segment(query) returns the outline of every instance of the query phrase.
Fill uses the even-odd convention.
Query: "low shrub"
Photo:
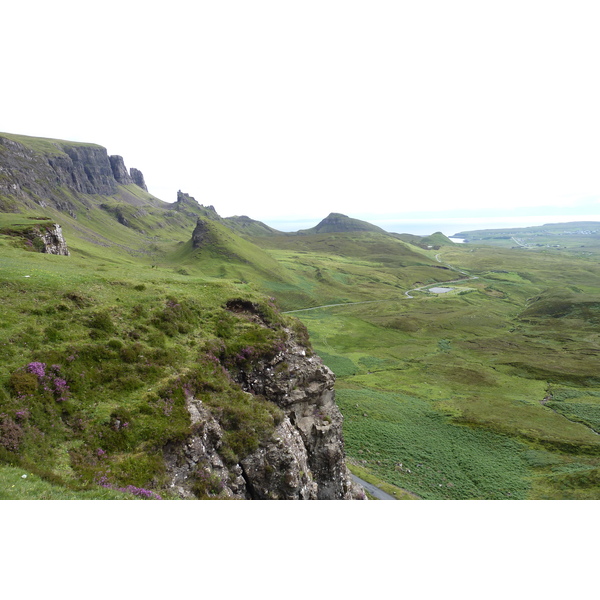
[[[156,452],[152,453],[146,452],[137,452],[111,462],[111,480],[118,486],[133,486],[141,488],[153,488],[160,487],[166,483],[166,470],[164,461],[161,452]]]
[[[153,325],[168,336],[173,337],[179,334],[185,334],[190,332],[192,327],[198,325],[199,321],[199,309],[195,306],[193,302],[187,299],[180,301],[176,298],[171,296],[167,298],[164,308],[155,312],[150,322]]]
[[[193,480],[192,491],[195,496],[200,499],[208,499],[217,497],[224,490],[224,484],[220,477],[210,469],[210,465],[206,462],[200,462],[193,473]]]
[[[133,363],[137,362],[144,349],[142,345],[138,343],[136,343],[126,346],[120,348],[120,359],[126,363]]]
[[[115,332],[115,326],[110,315],[107,311],[99,311],[92,315],[87,322],[87,326],[92,329],[101,332],[108,334]]]
[[[50,325],[44,329],[45,341],[51,343],[55,343],[63,340],[63,336],[60,330],[63,327],[58,327],[55,325]]]
[[[9,380],[9,387],[12,393],[16,396],[23,396],[32,395],[36,393],[39,384],[37,376],[33,373],[19,370],[11,374]]]
[[[10,451],[16,452],[19,448],[23,440],[24,432],[20,424],[13,419],[4,414],[0,414],[0,446]]]

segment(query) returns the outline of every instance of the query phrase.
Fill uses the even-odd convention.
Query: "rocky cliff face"
[[[342,416],[335,402],[334,386],[335,376],[317,355],[308,356],[306,348],[298,342],[291,330],[287,330],[288,338],[283,351],[272,359],[258,361],[250,371],[240,371],[236,377],[243,389],[253,394],[262,396],[278,405],[287,415],[277,431],[279,440],[241,462],[244,472],[253,476],[249,479],[258,497],[267,497],[273,488],[277,489],[274,479],[281,480],[280,487],[286,495],[324,499],[348,499],[353,497],[354,491],[344,460],[344,452],[342,432]],[[302,473],[310,475],[307,481],[303,481]]]
[[[143,173],[139,170],[135,168],[130,168],[130,175],[132,179],[134,184],[146,191],[148,191]]]
[[[0,196],[13,197],[33,207],[37,205],[42,207],[50,205],[74,215],[74,206],[66,194],[61,193],[60,187],[82,194],[112,195],[117,192],[117,184],[130,184],[134,182],[132,178],[127,172],[122,157],[118,156],[109,157],[105,148],[94,145],[72,145],[56,142],[51,149],[43,152],[36,151],[12,139],[0,135]]]
[[[177,212],[193,218],[199,217],[205,217],[214,220],[221,221],[221,218],[218,214],[213,206],[205,206],[198,203],[196,199],[188,194],[178,190],[177,197],[177,201],[169,206]]]
[[[109,160],[112,172],[115,179],[119,184],[125,185],[132,184],[133,180],[126,168],[124,162],[123,157],[116,155],[109,156]]]
[[[204,489],[208,496],[228,497],[234,499],[365,499],[364,491],[352,482],[344,460],[344,447],[342,433],[342,416],[334,400],[334,375],[317,356],[310,356],[305,346],[300,343],[292,330],[285,329],[286,342],[276,356],[254,361],[250,369],[230,373],[248,394],[260,396],[276,404],[283,412],[284,416],[268,442],[233,466],[228,466],[220,453],[223,435],[220,425],[198,397],[187,395],[186,402],[195,434],[182,443],[169,445],[165,450],[165,459],[171,481],[171,488],[184,498],[195,498],[194,489],[199,477],[206,483]]]
[[[193,248],[201,248],[206,245],[210,244],[212,238],[211,233],[210,227],[205,221],[198,217],[197,221],[196,226],[192,234],[192,244]]]

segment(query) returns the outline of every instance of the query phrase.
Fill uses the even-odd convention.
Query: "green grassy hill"
[[[240,235],[253,237],[277,235],[283,235],[283,233],[270,227],[263,223],[246,216],[235,216],[231,217],[226,217],[223,221],[225,225]]]
[[[355,232],[371,232],[386,233],[384,230],[368,222],[353,218],[347,216],[339,213],[331,213],[313,228],[298,231],[297,235],[325,234],[332,233]]]
[[[260,285],[278,298],[284,309],[292,309],[344,302],[355,302],[376,299],[394,300],[404,295],[405,291],[417,285],[442,282],[456,278],[456,274],[436,261],[430,254],[407,244],[389,235],[376,232],[342,232],[338,233],[289,236],[279,236],[248,238],[271,256],[285,269],[286,275],[284,280],[277,281],[272,278],[260,281]]]

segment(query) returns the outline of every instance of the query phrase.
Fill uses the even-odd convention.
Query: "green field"
[[[416,297],[293,313],[307,325],[315,348],[338,377],[338,401],[345,417],[345,436],[349,458],[384,480],[427,498],[600,498],[597,478],[600,461],[599,415],[600,381],[597,366],[599,352],[600,278],[594,261],[573,253],[488,249],[483,246],[455,246],[441,250],[442,260],[478,278],[452,285],[452,293],[411,292]]]

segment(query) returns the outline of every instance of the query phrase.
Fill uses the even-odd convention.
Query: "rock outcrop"
[[[302,467],[306,462],[313,482],[317,483],[316,495],[317,499],[347,499],[353,497],[354,492],[349,473],[345,465],[342,429],[343,418],[335,401],[334,387],[335,376],[317,355],[309,356],[306,348],[297,341],[291,330],[286,330],[288,338],[283,351],[272,359],[258,361],[251,370],[238,372],[237,379],[244,390],[272,401],[284,411],[286,417],[278,429],[279,440],[241,463],[244,470],[254,474],[253,481],[262,483],[263,489],[270,490],[273,462],[290,466],[284,477],[284,492],[291,494],[300,492],[302,479],[299,473],[307,471]],[[303,452],[290,453],[290,448],[303,447]]]
[[[143,189],[147,192],[148,190],[144,177],[143,173],[139,170],[135,168],[130,168],[130,174],[131,178],[134,184]]]
[[[207,222],[200,218],[198,218],[197,221],[196,226],[192,234],[192,247],[196,249],[201,248],[209,244],[210,244],[212,238],[211,234],[211,230]]]
[[[47,227],[39,234],[44,244],[44,248],[43,252],[49,254],[69,256],[70,253],[63,235],[61,227],[58,223],[55,223],[51,226]]]
[[[218,422],[198,398],[188,394],[186,401],[194,432],[185,442],[169,445],[164,452],[171,488],[183,498],[195,498],[199,478],[205,484],[202,488],[206,496],[239,499],[365,499],[364,491],[352,481],[346,466],[342,433],[342,416],[335,402],[334,393],[335,376],[321,361],[301,344],[292,330],[285,329],[286,342],[275,357],[255,360],[250,369],[230,373],[248,394],[260,396],[276,404],[284,413],[283,419],[277,425],[271,439],[233,466],[228,466],[221,455],[223,432]]]
[[[199,204],[195,198],[179,190],[177,194],[177,201],[169,206],[177,212],[193,218],[200,216],[208,218],[212,220],[220,221],[222,220],[213,206],[206,206]]]
[[[19,240],[23,248],[29,250],[49,254],[68,256],[70,255],[66,241],[63,235],[61,226],[57,223],[53,223],[43,219],[43,223],[26,226],[11,226],[0,229],[0,234],[6,235]]]
[[[134,183],[132,178],[127,170],[125,166],[123,157],[118,155],[110,155],[109,158],[110,163],[114,178],[119,184],[126,185]]]

